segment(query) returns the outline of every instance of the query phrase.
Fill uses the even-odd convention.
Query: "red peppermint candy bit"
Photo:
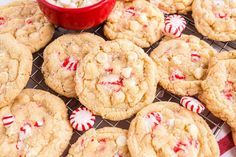
[[[61,65],[62,67],[70,71],[76,71],[77,67],[77,66],[79,62],[78,60],[71,57],[67,57],[63,62]]]
[[[200,113],[204,111],[205,109],[204,105],[199,101],[191,97],[182,97],[180,101],[180,104],[189,110],[196,113]]]
[[[0,26],[5,24],[6,23],[6,19],[5,18],[0,16]]]
[[[124,85],[123,84],[123,78],[119,77],[121,76],[115,75],[109,75],[107,76],[103,78],[102,78],[100,82],[97,83],[100,85],[102,85],[108,88],[109,89],[110,89],[115,92],[119,92]]]
[[[198,141],[191,138],[189,139],[190,145],[194,145],[195,149],[198,149],[199,145],[199,142]]]
[[[43,120],[39,121],[37,121],[34,123],[34,127],[39,127],[43,126],[45,121]]]
[[[106,72],[111,73],[113,72],[113,68],[109,68],[105,69]]]
[[[85,142],[85,139],[82,139],[81,142],[81,146],[83,146]]]
[[[104,138],[102,138],[97,141],[100,143],[105,144],[107,140]]]
[[[176,38],[180,37],[182,33],[186,27],[186,21],[182,16],[178,15],[171,15],[167,17],[164,22],[165,26],[164,25],[163,33],[169,36]]]
[[[145,118],[148,123],[152,129],[156,128],[161,122],[163,118],[162,117],[161,113],[157,112],[152,112],[148,113],[148,114]]]
[[[231,100],[233,100],[233,96],[232,92],[234,92],[234,82],[227,80],[225,83],[225,89],[223,90],[223,94],[227,100],[233,101]]]
[[[199,53],[197,52],[192,52],[191,55],[191,61],[194,62],[199,62],[201,59],[201,57]]]
[[[182,71],[178,69],[177,69],[173,71],[172,72],[169,78],[170,81],[181,80],[185,80],[186,78]]]
[[[13,114],[9,114],[2,117],[3,126],[7,127],[11,126],[14,122],[15,120],[15,116],[11,115]]]
[[[225,83],[225,87],[224,92],[233,92],[234,90],[234,82],[230,81],[226,81]]]
[[[216,17],[221,19],[225,19],[228,15],[227,13],[216,13],[215,15]]]
[[[16,148],[17,150],[21,150],[23,146],[23,141],[18,141],[16,144]]]
[[[113,82],[102,82],[99,84],[106,85],[114,85],[123,86],[122,80],[120,78],[120,80]]]
[[[188,39],[187,37],[186,42],[189,43],[190,41],[189,37]]]
[[[186,152],[187,151],[187,147],[192,146],[194,146],[195,149],[198,149],[199,143],[197,140],[190,139],[186,142],[180,141],[175,145],[177,146],[174,146],[173,150],[176,154],[177,153],[181,151]]]
[[[30,18],[26,18],[28,19],[25,19],[25,23],[28,24],[32,24],[33,22]]]
[[[233,99],[233,94],[229,93],[225,92],[227,93],[224,93],[225,98],[228,100],[232,101]]]
[[[133,7],[129,7],[128,10],[127,8],[125,12],[131,14],[129,15],[135,16],[136,14],[135,8]]]
[[[93,126],[95,122],[95,117],[93,113],[85,107],[80,107],[78,108],[71,113],[70,118],[70,122],[73,128],[79,131],[85,131],[93,127]]]
[[[20,128],[19,139],[22,140],[23,140],[32,135],[32,129],[31,124],[27,123],[26,123]]]
[[[184,143],[181,141],[178,143],[177,144],[173,149],[174,152],[177,153],[180,151],[184,151],[185,153],[186,149],[186,148],[188,145]]]
[[[118,153],[120,152],[116,152],[113,156],[114,157],[124,157]]]

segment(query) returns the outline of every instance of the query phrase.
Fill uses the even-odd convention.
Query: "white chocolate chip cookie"
[[[105,36],[112,40],[115,39],[128,39],[133,42],[137,45],[141,47],[148,47],[160,39],[162,35],[161,34],[162,29],[164,25],[164,15],[159,9],[152,5],[148,2],[144,0],[136,0],[131,2],[127,2],[120,0],[118,0],[115,7],[112,12],[108,18],[106,23],[104,27],[104,32]]]
[[[130,154],[128,150],[127,141],[127,130],[119,129],[121,128],[110,127],[106,127],[101,129],[95,130],[96,129],[91,129],[81,136],[76,143],[72,145],[71,149],[69,151],[69,155],[66,157],[130,157]]]
[[[65,96],[70,97],[76,97],[75,88],[75,84],[74,80],[75,72],[77,68],[80,64],[80,62],[86,54],[99,51],[100,45],[105,42],[102,38],[93,34],[89,33],[81,33],[79,34],[70,34],[64,35],[58,38],[54,41],[48,45],[44,51],[44,62],[42,68],[42,70],[46,84],[58,93]]]
[[[209,37],[210,39],[227,42],[228,41],[232,41],[236,40],[236,1],[234,0],[195,0],[192,8],[193,16],[197,30],[205,36]]]
[[[233,132],[233,136],[236,144],[236,51],[232,51],[230,52],[223,52],[219,54],[211,60],[207,77],[202,83],[203,93],[201,93],[199,97],[201,101],[205,103],[207,108],[216,116],[227,122],[231,127]]]
[[[167,102],[159,102],[157,103],[151,104],[141,110],[131,122],[128,134],[128,146],[130,153],[132,157],[187,157],[185,156],[194,157],[219,157],[219,150],[218,145],[214,136],[211,130],[205,121],[198,115],[186,109],[175,103]]]
[[[67,119],[67,110],[65,105],[63,101],[59,98],[47,92],[39,90],[31,89],[25,89],[19,94],[12,105],[0,109],[0,147],[1,157],[44,157],[48,156],[59,157],[63,153],[67,146],[72,135],[72,129]]]
[[[169,13],[167,14],[181,13],[185,14],[190,11],[192,10],[192,6],[193,0],[149,0],[150,2],[151,3],[158,7],[158,8],[164,12]]]
[[[169,39],[162,41],[158,47],[151,53],[151,57],[153,58],[156,63],[158,67],[158,72],[160,75],[160,85],[167,90],[175,94],[183,96],[189,95],[193,95],[198,94],[201,90],[201,83],[205,78],[208,67],[208,60],[217,53],[210,45],[196,37],[191,35],[182,35],[182,37],[177,39]]]
[[[75,79],[76,83],[76,92],[81,103],[97,114],[105,118],[112,120],[120,120],[128,118],[132,116],[142,108],[154,100],[158,78],[156,75],[156,68],[155,64],[152,60],[142,49],[126,39],[120,39],[112,41],[107,41],[101,48],[101,50],[96,53],[90,53],[82,60],[81,64],[77,70]]]
[[[54,28],[52,24],[50,24],[46,18],[40,10],[36,1],[32,0],[16,0],[8,5],[0,7],[0,34],[7,33],[8,33],[12,34],[15,38],[17,40],[21,43],[28,47],[31,51],[32,53],[37,51],[41,48],[45,46],[51,39],[53,35],[54,31]]]
[[[29,79],[31,73],[32,67],[32,55],[29,49],[23,45],[17,42],[12,35],[8,34],[3,34],[5,35],[0,35],[0,108],[9,104],[10,104],[26,85]]]

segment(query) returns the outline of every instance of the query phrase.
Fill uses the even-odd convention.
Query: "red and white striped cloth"
[[[220,157],[236,157],[236,145],[235,147],[233,141],[231,131],[229,126],[225,124],[220,131],[216,138],[220,149]]]

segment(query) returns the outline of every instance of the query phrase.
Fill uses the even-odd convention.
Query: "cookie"
[[[76,72],[76,92],[81,103],[98,115],[111,120],[122,120],[130,117],[142,108],[154,100],[158,78],[156,74],[156,68],[155,64],[152,60],[142,49],[126,39],[119,39],[112,41],[108,41],[101,47],[101,51],[94,53],[90,53],[84,58]]]
[[[198,31],[205,36],[206,36],[211,39],[219,41],[225,41],[223,42],[236,40],[236,1],[234,0],[195,0],[193,4],[192,10],[193,14],[192,15],[195,22],[195,25]]]
[[[158,68],[158,72],[160,75],[160,85],[167,90],[177,95],[184,96],[189,95],[189,96],[197,94],[201,91],[201,83],[205,78],[208,67],[208,62],[210,58],[216,54],[216,52],[212,47],[202,40],[194,36],[190,35],[182,35],[182,37],[177,39],[166,39],[162,41],[158,47],[151,52],[151,56],[157,64]]]
[[[32,67],[32,55],[29,49],[23,45],[17,42],[12,35],[8,34],[3,34],[1,35],[0,36],[0,108],[9,104],[21,91],[26,85],[29,79],[31,73]]]
[[[236,146],[236,130],[234,128],[232,131],[233,141]]]
[[[164,26],[164,16],[162,12],[157,8],[148,2],[144,0],[137,0],[129,2],[121,1],[123,0],[118,0],[115,7],[112,12],[108,18],[106,23],[104,27],[104,33],[106,37],[113,40],[114,39],[128,39],[133,42],[137,45],[144,48],[150,46],[161,38],[161,33],[162,29]]]
[[[207,124],[200,116],[195,113],[191,112],[175,103],[169,102],[159,102],[157,103],[151,104],[146,107],[139,112],[136,117],[132,121],[128,133],[128,141],[127,141],[129,150],[132,157],[142,157],[146,156],[151,157],[183,157],[185,156],[198,157],[202,156],[207,157],[219,157],[219,150],[218,145],[214,136],[211,130]]]
[[[50,155],[50,156],[59,157],[63,152],[67,146],[72,135],[72,129],[67,119],[67,110],[65,105],[63,101],[59,98],[47,92],[39,90],[33,89],[25,89],[17,97],[12,105],[0,109],[0,117],[2,120],[0,120],[0,147],[1,157],[9,157],[9,153],[11,157],[23,157],[27,156],[34,157],[44,157]],[[10,117],[9,115],[13,116],[15,119],[11,125],[7,127],[3,125],[2,119],[6,121]]]
[[[91,129],[83,134],[78,140],[75,144],[72,145],[70,150],[69,151],[69,155],[66,157],[90,157],[94,156],[99,157],[130,157],[130,154],[128,150],[127,143],[127,130],[119,129],[121,128],[110,127],[106,127],[101,129],[95,130],[96,129]]]
[[[46,18],[40,10],[36,1],[30,0],[18,0],[13,2],[8,5],[0,7],[0,34],[7,33],[9,33],[13,35],[18,41],[26,46],[30,49],[32,53],[37,51],[41,48],[45,46],[51,39],[53,35],[54,31],[54,28],[52,24],[50,24]]]
[[[42,68],[42,72],[43,72],[46,84],[58,93],[65,96],[70,97],[76,97],[75,89],[75,85],[74,78],[76,69],[79,64],[81,59],[87,54],[91,52],[95,52],[99,51],[99,46],[105,42],[102,38],[93,34],[89,33],[81,33],[79,34],[70,34],[64,35],[58,38],[48,45],[44,51],[44,62]]]
[[[210,64],[208,74],[206,80],[203,81],[202,84],[203,93],[200,94],[199,99],[203,102],[204,102],[207,108],[216,116],[227,122],[230,125],[234,133],[236,130],[236,107],[235,109],[236,101],[236,51],[233,51],[229,52],[223,52],[219,54],[210,61]]]
[[[171,14],[177,13],[188,14],[186,13],[192,10],[192,4],[193,0],[149,0],[150,2],[151,3],[158,7],[161,10],[166,13]]]

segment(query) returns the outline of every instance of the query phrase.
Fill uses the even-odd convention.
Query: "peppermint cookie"
[[[105,42],[102,38],[93,34],[87,33],[82,33],[80,34],[72,34],[64,35],[60,37],[55,40],[49,45],[48,45],[44,51],[44,62],[42,68],[42,72],[43,72],[46,84],[58,93],[65,96],[70,97],[76,97],[75,89],[75,85],[74,78],[76,69],[79,64],[81,59],[87,54],[91,52],[95,52],[99,51],[99,45]]]
[[[193,0],[149,0],[150,2],[151,3],[158,7],[158,8],[164,12],[168,13],[169,14],[177,13],[181,13],[185,14],[190,11],[192,10],[192,4]]]
[[[200,100],[205,103],[207,108],[216,116],[227,122],[231,127],[233,131],[235,135],[236,130],[236,107],[235,109],[236,101],[236,51],[232,51],[230,52],[225,52],[221,53],[211,60],[208,74],[206,80],[202,82],[203,93],[199,96]],[[236,140],[236,134],[235,136],[234,134],[235,142]]]
[[[71,149],[69,151],[69,155],[66,157],[119,157],[130,157],[130,154],[128,150],[127,143],[127,130],[119,129],[121,128],[109,127],[104,127],[106,128],[98,129],[99,130],[91,129],[86,132],[80,137],[76,143],[72,145]]]
[[[160,39],[162,35],[161,34],[162,29],[164,26],[164,16],[162,12],[157,8],[148,2],[144,0],[137,0],[129,2],[121,1],[123,0],[118,0],[115,7],[112,12],[108,18],[106,23],[104,27],[104,32],[105,36],[112,40],[115,39],[128,39],[133,42],[137,45],[144,48],[144,47],[148,47]]]
[[[37,2],[36,2],[32,0],[17,0],[10,4],[5,6],[0,7],[0,34],[6,33],[10,33],[11,34],[21,43],[28,47],[31,51],[31,52],[35,52],[46,45],[51,39],[53,35],[54,31],[54,28],[52,24],[50,24],[39,8]]]
[[[47,92],[39,90],[31,89],[25,89],[20,93],[11,106],[4,107],[0,111],[0,147],[1,157],[9,157],[9,155],[12,157],[45,157],[49,155],[55,157],[59,157],[67,146],[72,135],[72,129],[67,119],[67,110],[65,105],[63,101],[59,98]]]
[[[202,40],[194,36],[190,35],[182,35],[182,37],[177,39],[171,39],[162,41],[158,47],[151,53],[151,57],[153,58],[156,63],[158,67],[158,71],[160,75],[160,85],[167,90],[175,94],[184,96],[187,95],[193,95],[198,94],[201,90],[201,83],[204,79],[206,75],[206,72],[208,68],[208,60],[217,53],[212,47]]]
[[[236,40],[236,1],[234,0],[195,0],[193,4],[193,8],[192,13],[193,11],[193,16],[197,30],[205,36],[209,37],[210,39],[227,42],[225,41],[231,41]]]
[[[149,105],[139,112],[136,117],[132,121],[129,129],[128,136],[128,146],[130,153],[132,157],[185,157],[189,156],[194,157],[219,157],[219,150],[218,145],[214,136],[211,130],[205,121],[199,116],[195,113],[191,112],[175,103],[167,102],[160,102]]]
[[[132,116],[142,108],[154,100],[158,79],[156,75],[156,68],[155,64],[143,50],[128,40],[122,39],[111,41],[107,41],[101,48],[101,50],[96,53],[90,53],[84,58],[76,72],[76,92],[81,103],[96,114],[100,115],[104,118],[112,120],[121,120]]]
[[[32,67],[32,55],[28,48],[23,45],[19,43],[14,39],[12,35],[8,34],[2,34],[4,35],[0,35],[0,108],[9,104],[21,91],[24,88],[28,81],[31,73]]]

